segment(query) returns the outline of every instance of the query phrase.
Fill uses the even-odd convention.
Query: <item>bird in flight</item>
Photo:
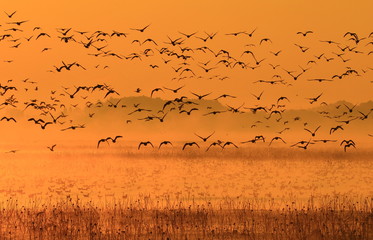
[[[192,92],[190,93],[192,94],[198,98],[200,100],[201,100],[205,97],[210,95],[212,92],[205,94],[200,95]]]
[[[221,142],[219,141],[211,143],[207,149],[206,148],[206,152],[209,151],[210,148],[214,146],[218,146],[222,148],[224,147],[221,146]]]
[[[100,144],[104,142],[108,143],[108,145],[110,144],[106,141],[108,140],[105,138],[101,139],[100,139],[97,144],[97,148],[99,148]]]
[[[343,140],[340,144],[340,146],[344,145],[344,152],[346,152],[346,149],[350,147],[352,147],[356,148],[355,142],[354,141],[350,139],[351,140]]]
[[[17,121],[12,117],[4,117],[6,116],[2,117],[0,121],[6,120],[7,122],[12,121],[16,123]]]
[[[196,34],[198,33],[196,32],[190,34],[188,34],[180,32],[178,32],[187,38],[189,38],[195,35]]]
[[[236,148],[238,148],[238,146],[232,142],[228,141],[224,143],[222,147],[222,149],[225,149],[226,146],[230,146],[231,145],[235,147]]]
[[[100,144],[104,142],[106,142],[109,146],[109,142],[107,141],[111,140],[113,142],[111,143],[116,143],[116,142],[118,139],[124,137],[120,135],[115,136],[114,138],[110,137],[104,138],[99,140],[97,146],[97,148],[99,148]]]
[[[338,129],[343,130],[345,129],[340,125],[339,125],[335,127],[332,127],[330,130],[330,134],[331,134],[338,130]]]
[[[214,132],[207,136],[208,137],[203,137],[195,133],[195,135],[205,142],[216,132],[214,130]]]
[[[51,146],[47,146],[48,149],[53,152],[55,147],[58,145],[55,144]]]
[[[269,147],[271,145],[273,141],[277,140],[281,140],[282,142],[286,144],[286,143],[281,137],[275,136],[277,137],[273,137],[269,144]]]
[[[106,141],[110,140],[113,142],[111,143],[116,143],[117,139],[122,138],[124,137],[120,135],[118,135],[113,138],[110,137],[106,138]]]
[[[17,11],[15,11],[9,14],[8,13],[4,11],[5,15],[6,14],[8,18],[12,18]]]
[[[309,30],[304,32],[299,31],[301,32],[297,32],[297,34],[300,34],[305,37],[309,34],[313,33],[313,31]]]
[[[129,28],[132,30],[141,32],[141,33],[145,31],[151,24],[148,25],[142,28]]]
[[[199,148],[201,147],[195,142],[188,142],[184,144],[182,150],[183,150],[188,146],[192,147],[194,145],[198,147]]]
[[[179,87],[175,89],[168,88],[166,87],[162,87],[165,89],[170,91],[174,93],[176,93],[180,90],[186,86],[182,86],[180,87]]]
[[[152,90],[151,93],[150,97],[152,97],[154,93],[160,91],[164,92],[162,88],[156,88]]]
[[[162,145],[166,145],[170,144],[172,146],[174,145],[169,141],[162,141],[159,146],[158,149],[160,149]]]
[[[259,101],[260,101],[262,96],[264,92],[263,90],[258,96],[254,94],[250,94],[253,96]]]
[[[318,101],[318,99],[324,94],[323,93],[319,94],[317,97],[309,98],[305,98],[309,100],[310,104],[312,104]]]
[[[319,126],[313,131],[312,131],[306,128],[303,129],[307,131],[310,133],[311,133],[312,137],[315,137],[316,132],[318,131],[321,126]]]
[[[154,148],[153,144],[149,141],[145,141],[147,142],[140,142],[138,146],[138,150],[139,150],[141,146],[145,146],[146,147],[148,145],[152,146],[152,148]]]

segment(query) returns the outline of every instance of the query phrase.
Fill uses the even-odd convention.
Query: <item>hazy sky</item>
[[[206,99],[214,99],[223,94],[235,95],[235,99],[221,99],[221,103],[237,107],[243,105],[247,107],[276,104],[279,97],[287,96],[290,101],[283,101],[287,108],[306,108],[313,107],[307,99],[323,94],[318,103],[324,101],[329,103],[344,100],[355,104],[372,100],[373,54],[367,54],[373,50],[372,37],[367,38],[372,31],[370,13],[373,6],[372,1],[326,1],[159,1],[138,2],[117,0],[101,1],[96,0],[84,1],[67,0],[58,2],[36,0],[37,1],[4,1],[0,15],[0,35],[12,34],[12,37],[0,40],[0,58],[1,84],[18,87],[17,97],[21,103],[34,99],[49,100],[51,91],[57,90],[62,102],[85,104],[84,93],[79,93],[78,98],[71,102],[65,92],[72,93],[79,86],[90,86],[106,83],[119,93],[119,97],[149,95],[154,88],[183,88],[177,95],[167,90],[155,93],[156,98],[171,99],[184,95],[195,99],[191,92],[203,94],[211,93]],[[82,43],[88,43],[88,37],[98,30],[110,34],[114,31],[126,33],[126,37],[113,37],[103,36],[92,44],[103,49],[99,51],[92,47],[84,48]],[[175,56],[160,55],[158,51],[165,47],[181,55],[181,47],[193,49],[182,54],[192,57],[185,61]],[[86,70],[74,66],[71,71],[56,72],[56,67],[62,66],[62,61],[68,63],[79,62]],[[331,80],[333,75],[341,75],[350,69],[358,71],[343,78],[333,78],[332,82],[314,82],[309,79],[320,78]],[[243,61],[247,66],[246,70],[236,64],[234,69],[218,62],[227,58],[232,64]],[[66,34],[77,40],[66,43],[61,40],[63,36],[58,28],[72,29]],[[356,33],[361,42],[357,43],[344,34],[349,31]],[[171,46],[169,39],[184,41],[181,46]],[[92,94],[91,102],[104,99],[104,95]],[[126,60],[133,53],[139,54],[142,59]],[[260,103],[252,96],[265,92]],[[228,51],[231,58],[223,54],[214,57],[222,49]],[[216,33],[215,38],[204,41],[199,39]],[[251,51],[261,62],[257,64],[252,56],[244,51]],[[189,34],[197,32],[193,37],[187,39],[180,32]],[[142,33],[132,28],[140,28],[151,25]],[[259,81],[284,81],[279,84],[264,83]],[[314,31],[305,37],[296,32]],[[210,50],[204,52],[195,49],[207,46]],[[296,44],[309,49],[304,54]],[[41,36],[36,40],[40,33],[50,34],[51,38]],[[179,73],[186,68],[191,69],[195,74],[188,72]],[[105,50],[120,57],[104,55]],[[226,35],[238,32],[246,32],[238,36]],[[150,42],[142,43],[150,37],[157,45]],[[287,71],[296,76],[301,74],[296,81]],[[322,41],[333,41],[339,44],[329,44]],[[88,31],[83,36],[76,31]],[[206,73],[202,67],[213,69]],[[28,21],[18,26],[17,21]],[[275,70],[269,65],[280,65]],[[12,95],[11,90],[2,99]],[[351,50],[342,51],[347,45]],[[6,16],[15,12],[11,19]],[[138,88],[142,89],[140,93],[134,92]],[[182,67],[180,72],[172,70]],[[141,41],[141,46],[133,40]],[[304,74],[301,69],[309,69]],[[158,65],[154,69],[149,65]],[[149,51],[148,57],[143,53]],[[91,55],[102,54],[97,57]]]
[[[39,81],[40,85],[47,84],[48,88],[54,88],[100,81],[110,84],[125,95],[136,95],[132,92],[138,87],[144,90],[143,94],[148,95],[153,88],[167,86],[175,88],[186,84],[184,95],[190,91],[199,92],[215,92],[217,97],[225,92],[239,97],[234,104],[250,103],[253,99],[250,93],[257,94],[266,89],[267,95],[263,100],[267,105],[279,98],[281,93],[294,99],[288,107],[304,107],[308,106],[304,98],[317,96],[321,92],[325,92],[323,101],[334,101],[345,99],[354,102],[364,102],[371,98],[372,85],[366,80],[372,78],[372,72],[367,72],[363,77],[326,84],[321,84],[305,81],[312,78],[330,78],[335,74],[342,74],[348,66],[358,70],[372,68],[369,62],[373,55],[367,56],[373,45],[366,46],[367,40],[361,43],[358,49],[365,54],[356,54],[346,53],[345,58],[353,58],[349,62],[343,63],[332,53],[340,51],[337,47],[319,41],[330,40],[341,43],[342,47],[346,45],[354,46],[354,42],[342,37],[347,31],[356,32],[360,38],[365,37],[372,31],[369,25],[369,12],[373,4],[371,1],[362,1],[358,4],[348,1],[234,1],[223,1],[152,1],[138,3],[127,1],[66,1],[55,3],[48,1],[6,1],[3,5],[3,10],[9,13],[17,11],[13,18],[9,19],[4,13],[1,17],[3,31],[7,28],[6,22],[28,20],[22,27],[23,33],[13,33],[24,41],[17,49],[8,47],[12,44],[2,43],[2,59],[6,60],[11,59],[15,60],[13,66],[1,62],[3,77],[14,80],[28,78]],[[185,42],[184,47],[198,48],[205,45],[217,52],[221,49],[228,50],[235,58],[245,62],[252,61],[249,55],[241,56],[244,51],[249,50],[255,53],[258,59],[265,59],[257,70],[226,69],[222,65],[205,75],[199,64],[214,59],[212,54],[208,55],[198,52],[193,54],[192,69],[203,78],[178,81],[170,81],[174,77],[179,77],[170,66],[177,68],[181,61],[174,60],[165,66],[158,55],[141,61],[119,61],[115,59],[95,58],[86,54],[94,52],[73,43],[65,44],[59,40],[56,28],[71,28],[75,30],[92,32],[99,30],[110,33],[114,30],[128,34],[126,39],[111,39],[106,49],[124,55],[150,48],[154,49],[152,45],[138,47],[130,42],[135,39],[144,40],[149,37],[159,43],[158,49],[171,46],[163,43],[168,41],[167,36],[173,39],[180,37],[179,31],[186,33],[199,32],[195,35],[202,38],[206,36],[204,32],[217,34],[213,40],[205,42],[195,38]],[[76,71],[58,75],[46,72],[53,69],[53,65],[60,65],[62,61],[77,61],[91,71]],[[294,87],[273,86],[252,83],[260,79],[270,80],[276,74],[289,81]],[[296,82],[292,81],[282,68],[299,74],[301,70],[298,66],[305,68],[312,66],[311,70],[305,74]],[[329,58],[335,57],[336,61],[330,63],[306,64],[310,60],[322,54]],[[41,32],[48,32],[53,39],[25,42],[24,38],[36,35]],[[250,32],[256,29],[252,38],[242,35],[235,37],[225,34],[243,31]],[[111,66],[109,71],[95,71],[91,68],[99,64]],[[149,28],[142,34],[129,28],[141,28],[151,23]],[[304,55],[294,43],[311,48]],[[314,33],[304,37],[295,33],[312,29]],[[211,76],[230,77],[224,81],[208,80]],[[270,38],[273,43],[258,44],[262,38]],[[48,53],[39,53],[45,47],[52,48]],[[150,69],[149,64],[159,65],[160,69]],[[273,71],[269,64],[282,66]],[[283,51],[277,57],[269,52]],[[71,35],[80,39],[78,33],[71,31]],[[36,26],[42,27],[39,31],[31,31]],[[215,68],[216,61],[209,65]],[[254,47],[244,46],[255,43]],[[165,99],[173,96],[163,95]],[[104,42],[96,45],[105,46]],[[303,92],[299,98],[298,92]]]

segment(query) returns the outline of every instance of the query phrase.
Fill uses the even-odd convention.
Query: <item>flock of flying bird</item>
[[[160,42],[147,34],[152,25],[150,24],[140,28],[129,28],[128,33],[116,31],[107,32],[98,30],[94,32],[82,31],[70,28],[58,28],[53,32],[47,32],[37,26],[30,27],[30,20],[17,19],[19,13],[15,12],[5,12],[6,21],[0,24],[0,47],[19,49],[33,42],[48,39],[55,39],[64,44],[71,44],[81,47],[92,60],[86,63],[58,60],[59,64],[51,64],[46,71],[52,74],[60,74],[61,72],[86,71],[93,69],[109,70],[111,65],[102,65],[88,66],[90,62],[111,58],[115,62],[138,61],[140,65],[147,59],[156,59],[146,67],[153,69],[165,67],[174,73],[172,80],[186,81],[190,78],[199,79],[206,78],[221,81],[228,80],[230,75],[214,74],[218,71],[226,73],[238,69],[258,71],[263,68],[274,73],[272,79],[252,81],[256,84],[262,84],[269,88],[274,85],[282,85],[290,88],[299,81],[308,81],[317,84],[325,84],[340,79],[352,79],[360,77],[373,70],[369,65],[361,70],[348,65],[356,55],[372,55],[373,32],[363,37],[354,32],[348,32],[343,35],[344,43],[322,39],[316,41],[325,44],[325,52],[315,55],[296,70],[287,70],[279,64],[274,63],[283,50],[269,51],[269,58],[260,58],[255,49],[265,47],[270,48],[272,41],[269,37],[257,37],[257,27],[251,30],[226,33],[214,32],[180,32],[174,37],[166,36],[166,41]],[[155,87],[145,94],[152,98],[166,92],[175,96],[173,100],[164,101],[162,109],[149,109],[139,103],[132,106],[120,105],[123,100],[119,91],[105,83],[95,83],[89,86],[62,87],[62,90],[50,89],[49,100],[29,99],[21,105],[15,93],[22,91],[23,96],[39,90],[39,82],[26,78],[17,85],[12,79],[0,84],[0,96],[5,99],[0,104],[1,109],[20,109],[24,112],[32,108],[32,115],[27,120],[45,130],[52,126],[61,126],[61,131],[74,130],[88,127],[88,123],[78,124],[71,118],[70,125],[62,119],[68,118],[69,112],[77,109],[81,101],[85,101],[84,108],[91,109],[103,107],[129,109],[128,116],[136,116],[137,121],[158,121],[162,124],[172,112],[187,116],[203,110],[199,105],[204,100],[221,100],[238,98],[233,94],[221,94],[212,98],[213,92],[201,93],[189,90],[190,96],[179,95],[187,89],[187,84],[174,88],[162,86]],[[244,103],[237,107],[226,104],[224,109],[217,109],[207,106],[201,116],[213,116],[224,113],[250,113],[254,116],[258,111],[265,115],[252,124],[251,128],[264,125],[272,119],[285,126],[291,122],[300,121],[301,117],[286,118],[286,104],[292,100],[285,96],[280,96],[270,107],[259,105],[265,92],[264,90],[257,94],[251,93],[256,102],[255,106],[246,107]],[[354,109],[358,105],[340,104],[331,109],[319,112],[320,115],[331,120],[335,125],[327,132],[330,136],[347,128],[351,122],[366,122],[373,110],[373,105],[368,109]],[[345,152],[350,147],[356,148],[356,143],[351,139],[336,140],[327,138],[314,139],[322,125],[311,129],[307,127],[308,123],[304,123],[304,130],[310,134],[309,139],[297,142],[289,146],[305,149],[316,143],[340,142]],[[214,50],[207,45],[212,41],[222,36],[232,38],[245,37],[249,40],[240,56],[235,56],[229,51],[224,49]],[[337,61],[345,66],[345,71],[328,77],[308,78],[304,77],[314,66]],[[115,38],[126,41],[139,51],[126,54],[110,49],[110,41]],[[237,142],[217,140],[209,143],[206,151],[213,147],[224,149],[229,146],[239,148]],[[328,103],[322,100],[325,94],[321,93],[316,96],[305,98],[310,104],[320,103],[320,106],[329,107]],[[288,127],[267,140],[269,147],[275,142],[287,144],[281,133],[291,129]],[[98,140],[97,149],[106,144],[115,143],[124,136],[118,135],[113,137],[106,137]],[[294,48],[299,49],[299,55],[306,54],[312,51],[312,47],[295,43]],[[249,140],[240,142],[241,144],[266,142],[264,135],[258,135]],[[200,148],[200,141],[190,141],[183,144],[181,150],[193,147]],[[316,34],[312,31],[296,32],[300,41]],[[215,131],[205,137],[194,133],[199,140],[206,142],[215,135]],[[138,150],[148,146],[155,148],[151,141],[143,141],[138,144]],[[3,116],[0,120],[17,123],[16,117]],[[40,48],[40,55],[54,50],[50,47]],[[158,149],[166,145],[174,146],[169,140],[159,143]],[[197,60],[199,56],[208,57],[208,61],[201,62]],[[139,87],[132,94],[144,94],[143,90]],[[2,61],[13,65],[14,59]],[[54,151],[57,144],[54,144],[47,149]],[[128,125],[135,119],[124,119]],[[88,117],[93,118],[97,113],[91,112]],[[91,99],[98,95],[96,103]],[[194,44],[200,47],[190,47]],[[68,100],[74,102],[68,105]],[[25,32],[32,32],[26,36]],[[130,38],[134,34],[136,38]],[[368,133],[369,138],[373,135]]]

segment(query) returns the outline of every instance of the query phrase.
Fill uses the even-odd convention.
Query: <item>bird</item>
[[[9,122],[10,121],[12,121],[16,123],[17,122],[16,119],[15,119],[12,117],[4,117],[6,116],[2,117],[0,121],[1,121],[5,120]]]
[[[48,122],[42,123],[38,122],[37,124],[39,124],[42,130],[45,130],[46,126],[50,124],[54,124],[52,122]]]
[[[158,149],[160,149],[162,145],[165,145],[170,144],[172,146],[174,145],[169,141],[162,141],[159,146]]]
[[[218,141],[219,142],[214,142],[210,144],[206,150],[206,153],[211,147],[215,146],[218,146],[222,148],[224,148],[220,145],[222,144]]]
[[[270,142],[269,145],[270,146],[271,145],[273,141],[277,140],[281,140],[282,142],[286,144],[286,143],[281,137],[275,136],[277,137],[273,137]]]
[[[198,147],[199,148],[201,147],[195,142],[188,142],[184,144],[182,148],[183,151],[187,146],[193,147],[192,146],[194,145]]]
[[[100,139],[97,144],[97,148],[99,148],[100,144],[104,142],[108,143],[108,145],[110,144],[106,141],[108,140],[105,138],[101,139]]]
[[[109,137],[108,138],[107,136],[106,141],[110,140],[113,142],[111,143],[116,143],[117,139],[122,138],[124,137],[120,135],[118,135],[113,138]]]
[[[9,14],[8,13],[4,11],[5,15],[6,14],[8,18],[12,18],[17,11],[15,11]]]
[[[337,120],[336,122],[341,122],[347,124],[349,124],[351,121],[359,119],[359,117],[354,117],[356,118],[345,120],[339,120],[341,121]]]
[[[238,146],[232,142],[228,141],[224,143],[222,147],[222,149],[225,149],[225,147],[231,145],[235,147],[236,148],[238,148]]]
[[[185,34],[187,33],[178,32],[187,38],[189,38],[193,36],[199,32],[194,32],[190,34]]]
[[[314,131],[312,131],[306,128],[303,129],[307,131],[310,133],[311,133],[312,137],[315,137],[316,132],[318,131],[321,126],[322,125],[318,126]]]
[[[258,96],[254,94],[250,94],[253,96],[259,101],[260,101],[262,96],[264,92],[263,90]]]
[[[149,145],[153,147],[151,148],[154,148],[153,144],[149,141],[145,141],[147,142],[140,142],[138,146],[138,150],[139,150],[141,146],[145,146]]]
[[[341,141],[340,146],[342,146],[344,144],[351,144],[355,145],[355,142],[354,141],[350,139],[351,140],[345,140]]]
[[[278,50],[280,51],[274,52],[270,51],[270,54],[271,52],[274,56],[278,56],[282,51],[283,50]]]
[[[42,119],[29,118],[28,121],[34,121],[35,124],[44,123],[44,120]]]
[[[162,87],[165,89],[170,91],[174,93],[176,93],[180,90],[185,87],[185,85],[180,87],[179,87],[175,89],[168,88],[166,87]]]
[[[354,109],[357,105],[356,103],[354,106],[350,107],[348,105],[344,104],[343,105],[348,109],[349,113],[352,113]]]
[[[236,98],[238,97],[234,96],[227,94],[223,94],[218,97],[214,99],[217,100],[221,98],[229,98],[227,97],[232,98]]]
[[[264,38],[260,40],[260,44],[259,45],[263,44],[261,43],[264,42],[268,42],[272,43],[271,39],[267,38]]]
[[[156,92],[160,91],[164,92],[162,88],[156,88],[152,90],[151,93],[150,97],[153,97],[153,94]]]
[[[314,104],[313,103],[318,101],[318,99],[324,94],[323,93],[319,94],[317,97],[309,98],[305,98],[309,100],[310,104]]]
[[[308,142],[304,140],[301,141],[298,141],[298,142],[290,146],[291,147],[298,146],[300,144],[305,144]]]
[[[145,31],[151,24],[148,25],[142,28],[129,28],[132,30],[141,32],[141,33]]]
[[[290,102],[288,98],[283,96],[282,96],[278,98],[277,101],[277,106],[279,102],[279,101],[284,100],[288,100],[286,101]]]
[[[75,130],[81,128],[85,128],[85,127],[84,123],[83,125],[73,125],[63,129],[61,129],[61,131],[65,131],[71,129],[71,130]]]
[[[333,127],[331,128],[329,133],[331,134],[338,130],[339,129],[344,130],[344,129],[341,125],[337,125],[339,126]]]
[[[51,146],[47,146],[48,149],[53,152],[55,147],[58,145],[56,144],[55,144]]]
[[[212,92],[205,94],[200,95],[192,92],[190,93],[192,94],[198,98],[200,100],[201,100],[205,97],[209,96]]]
[[[305,37],[309,34],[313,33],[313,31],[309,30],[308,31],[302,32],[297,32],[297,34],[300,34]]]
[[[179,113],[181,114],[182,113],[187,113],[185,114],[189,115],[193,112],[191,111],[196,111],[200,109],[197,108],[193,108],[189,110],[190,111],[184,110],[180,111]]]
[[[316,78],[312,79],[308,79],[307,81],[311,81],[322,82],[332,82],[333,80],[322,78]]]
[[[245,33],[250,37],[252,37],[254,32],[258,29],[256,27],[254,30],[249,33]]]
[[[216,132],[214,130],[214,132],[207,136],[208,137],[203,137],[195,133],[195,135],[205,142]]]
[[[344,151],[345,153],[347,148],[352,146],[352,147],[356,148],[355,144],[350,143],[345,145],[344,146]]]
[[[311,139],[307,142],[302,144],[306,144],[302,146],[303,145],[299,145],[296,147],[301,148],[302,148],[306,150],[307,148],[310,144],[314,144],[315,143],[311,143]]]

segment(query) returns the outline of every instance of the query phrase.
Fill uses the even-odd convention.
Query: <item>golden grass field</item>
[[[120,145],[97,149],[84,146],[48,153],[25,151],[2,154],[0,164],[0,208],[0,239],[373,239],[373,173],[372,150],[367,148],[344,153],[342,149],[314,148],[310,150],[262,146],[233,149],[212,149],[208,152],[201,148],[182,151],[178,148],[148,149],[125,148]]]

